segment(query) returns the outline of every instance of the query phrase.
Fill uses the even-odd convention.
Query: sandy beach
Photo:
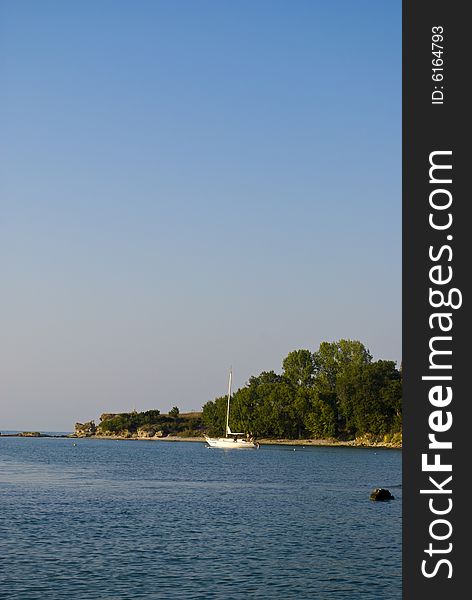
[[[345,447],[392,448],[401,449],[401,444],[380,441],[374,442],[361,439],[344,441],[329,439],[266,439],[262,438],[257,441],[262,445],[310,446]],[[156,437],[149,438],[114,436],[89,436],[85,439],[102,439],[132,441],[163,442],[196,442],[205,443],[204,437],[188,437],[170,436],[158,438]],[[84,438],[71,435],[70,438],[80,439]]]
[[[385,448],[402,449],[402,443],[386,441],[377,441],[367,438],[358,438],[354,440],[343,441],[331,439],[270,439],[262,438],[257,440],[260,445],[277,445],[298,446],[353,447],[378,448]],[[205,443],[205,438],[200,436],[190,437],[169,436],[163,437],[144,437],[130,436],[130,437],[110,435],[95,435],[83,436],[72,434],[56,435],[37,432],[19,432],[17,433],[0,433],[1,437],[23,437],[48,438],[55,437],[73,439],[91,439],[154,442],[194,442]]]

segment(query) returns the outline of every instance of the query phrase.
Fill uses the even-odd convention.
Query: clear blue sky
[[[365,1],[190,0],[10,1],[0,1],[1,165],[0,270],[1,274],[0,429],[70,430],[76,420],[87,420],[107,411],[159,408],[199,409],[203,403],[225,392],[229,366],[233,365],[236,388],[264,369],[280,371],[282,358],[292,349],[317,348],[320,342],[347,338],[363,340],[375,357],[401,361],[401,2]]]

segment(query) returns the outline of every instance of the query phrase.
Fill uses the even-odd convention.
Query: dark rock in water
[[[370,499],[374,501],[385,501],[392,500],[395,498],[394,497],[388,489],[381,488],[377,488],[372,491],[370,495]]]

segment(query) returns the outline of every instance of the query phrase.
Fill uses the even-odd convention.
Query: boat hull
[[[255,449],[259,448],[258,442],[255,442],[241,438],[212,438],[205,436],[205,439],[209,447],[215,448],[228,449]]]

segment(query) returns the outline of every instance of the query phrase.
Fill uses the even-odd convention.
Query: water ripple
[[[373,504],[368,498],[371,488],[401,481],[401,454],[395,450],[376,454],[366,449],[307,447],[303,452],[287,453],[275,446],[248,453],[206,452],[203,444],[128,444],[117,441],[81,440],[75,448],[68,439],[40,439],[0,438],[0,545],[0,585],[2,600],[118,600],[182,598],[186,600],[237,599],[373,599],[382,596],[394,600],[401,599],[401,486],[395,487],[395,502]]]

